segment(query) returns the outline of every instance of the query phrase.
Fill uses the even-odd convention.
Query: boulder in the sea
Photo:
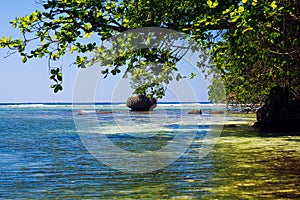
[[[152,111],[157,105],[157,100],[154,98],[150,98],[145,95],[136,95],[138,96],[133,96],[128,98],[127,101],[126,105],[132,110],[130,111]]]
[[[193,110],[189,110],[188,113],[189,114],[200,114],[201,116],[202,112],[201,109],[191,109]]]

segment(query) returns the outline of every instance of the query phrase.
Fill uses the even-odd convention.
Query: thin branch
[[[269,52],[279,55],[289,55],[294,53],[298,51],[298,49],[295,50],[290,52],[278,52],[271,50],[269,50]]]
[[[6,58],[7,58],[16,53],[17,53],[16,49],[15,51],[8,50],[10,51],[8,51],[6,56],[3,57]]]
[[[118,31],[122,31],[120,32],[128,30],[128,28],[126,28],[123,26],[113,18],[110,16],[109,21],[114,24],[117,25],[118,29]],[[116,26],[111,26],[114,27]]]

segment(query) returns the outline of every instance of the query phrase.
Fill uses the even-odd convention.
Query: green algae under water
[[[214,166],[212,180],[212,187],[208,190],[215,194],[217,199],[279,199],[300,198],[300,136],[276,136],[262,137],[251,128],[244,127],[242,128],[237,128],[234,131],[225,129],[216,146],[212,154],[212,158],[214,161]]]
[[[64,198],[69,199],[283,199],[300,198],[300,137],[276,134],[270,135],[260,135],[258,131],[245,125],[249,121],[253,121],[253,115],[239,116],[239,121],[235,121],[238,127],[230,127],[226,126],[210,154],[204,158],[200,159],[185,154],[167,167],[150,173],[140,174],[131,174],[118,171],[102,164],[89,153],[82,143],[75,129],[71,110],[67,108],[41,108],[37,109],[19,108],[0,109],[0,199],[7,199],[60,199]],[[119,144],[123,141],[115,138]]]

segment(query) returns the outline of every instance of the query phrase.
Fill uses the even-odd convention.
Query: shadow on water
[[[236,127],[225,127],[221,136],[212,154],[212,159],[214,163],[212,181],[211,179],[212,186],[209,192],[213,192],[217,198],[224,199],[273,199],[300,198],[300,141],[300,137],[295,133],[281,133],[263,134],[251,127],[245,126],[240,126]]]

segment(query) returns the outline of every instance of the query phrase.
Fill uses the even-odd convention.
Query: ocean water
[[[54,198],[87,199],[239,199],[300,198],[300,136],[279,136],[261,137],[256,130],[243,126],[236,128],[223,126],[223,124],[246,124],[252,118],[247,116],[219,114],[213,115],[209,112],[223,110],[225,106],[206,104],[160,104],[153,112],[141,113],[129,112],[124,104],[113,104],[79,105],[73,106],[69,104],[0,104],[0,199],[49,199]],[[187,114],[188,110],[193,108],[203,109],[203,116]]]

